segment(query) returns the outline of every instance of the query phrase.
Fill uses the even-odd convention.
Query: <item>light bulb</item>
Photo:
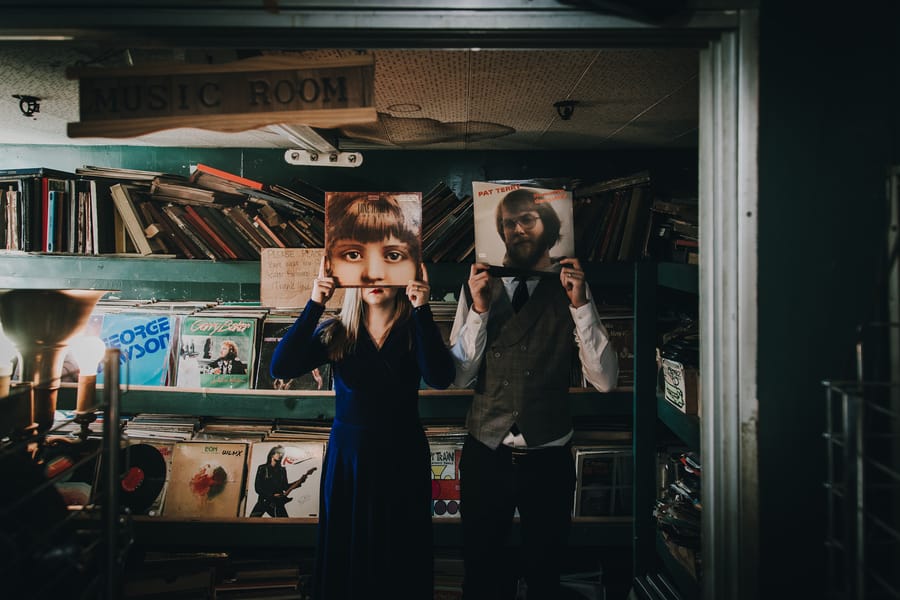
[[[18,354],[15,345],[0,330],[0,398],[8,396],[10,392],[10,384],[12,376],[13,366],[13,362],[17,357]]]
[[[78,386],[76,402],[76,416],[90,411],[95,407],[96,381],[98,368],[106,350],[106,346],[99,337],[82,335],[74,338],[69,342],[69,348],[75,360],[79,366]]]
[[[97,375],[99,364],[103,357],[106,350],[106,346],[100,338],[96,336],[90,336],[83,335],[73,338],[69,343],[69,348],[75,360],[78,364],[81,375]]]

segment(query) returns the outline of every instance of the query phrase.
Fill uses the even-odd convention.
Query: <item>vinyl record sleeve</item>
[[[177,387],[250,388],[255,366],[258,319],[253,317],[207,315],[186,316],[182,321],[178,349]],[[233,348],[233,355],[225,355],[227,346]]]
[[[475,252],[476,261],[513,272],[555,272],[559,270],[559,261],[562,257],[575,257],[572,192],[566,190],[531,187],[513,183],[497,183],[473,181]],[[533,209],[527,212],[538,216],[537,220],[518,227],[525,227],[524,232],[514,227],[507,232],[498,213],[500,204],[513,194],[530,196]],[[513,243],[514,235],[529,235],[533,231],[538,243],[546,245],[547,255],[542,264],[534,264],[530,258],[525,262],[517,262],[513,252],[508,251],[508,245]]]
[[[135,514],[146,514],[163,492],[166,481],[167,467],[166,460],[157,448],[149,444],[137,443],[126,447],[123,452],[123,466],[125,470],[120,485],[120,502]]]
[[[334,278],[338,287],[406,286],[410,280],[420,278],[422,255],[422,192],[327,192],[325,200],[325,240],[326,274]]]
[[[297,390],[305,390],[326,391],[332,389],[331,372],[331,363],[326,363],[320,366],[313,371],[291,379],[272,378],[270,371],[271,361],[275,349],[284,335],[295,322],[295,318],[283,318],[267,316],[262,326],[256,382],[256,389]]]
[[[177,322],[175,316],[145,311],[108,313],[104,316],[100,334],[101,339],[108,348],[118,348],[120,352],[120,376],[123,383],[134,385],[143,385],[164,386],[167,382],[170,352]],[[97,383],[104,383],[102,370],[97,377]]]
[[[288,494],[289,501],[284,504],[288,517],[317,517],[319,512],[319,491],[325,443],[321,441],[286,441],[270,442],[255,442],[251,447],[246,490],[247,503],[246,501],[245,516],[250,516],[259,499],[255,484],[255,479],[261,465],[265,464],[270,451],[274,448],[281,446],[284,452],[282,463],[286,470],[288,483],[294,483],[306,474],[306,480],[298,487]]]
[[[432,516],[436,518],[460,518],[460,495],[459,464],[462,448],[462,444],[439,444],[431,443],[430,447],[432,478]]]
[[[194,517],[213,518],[236,517],[242,494],[247,453],[247,443],[206,441],[200,442],[186,441],[176,443],[173,451],[172,470],[163,515],[167,517]]]

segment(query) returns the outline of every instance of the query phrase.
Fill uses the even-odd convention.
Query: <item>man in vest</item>
[[[559,581],[570,530],[575,483],[575,467],[570,445],[573,430],[568,398],[571,368],[577,351],[585,378],[601,392],[615,388],[618,372],[617,356],[595,307],[580,264],[576,258],[561,258],[555,266],[549,264],[549,250],[559,238],[559,225],[519,189],[497,204],[497,229],[507,248],[504,265],[533,275],[526,277],[492,277],[487,264],[474,263],[458,307],[450,340],[457,368],[456,385],[474,388],[473,402],[467,416],[467,433],[460,464],[465,600],[507,600],[516,596],[516,579],[506,564],[508,538],[517,508],[523,543],[519,568],[525,579],[528,600],[553,600],[559,597]],[[560,271],[549,276],[539,273],[555,268]]]

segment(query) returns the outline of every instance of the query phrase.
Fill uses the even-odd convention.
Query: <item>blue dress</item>
[[[436,325],[428,305],[414,309],[410,320],[395,324],[380,350],[362,327],[354,352],[332,366],[335,391],[335,414],[327,448],[321,484],[313,597],[320,600],[360,598],[387,593],[391,597],[415,600],[433,598],[433,544],[430,451],[418,413],[418,390],[422,377],[430,387],[445,388],[452,382],[456,367]],[[318,333],[327,322],[317,325],[325,307],[311,300],[274,351],[271,366],[272,377],[295,378],[329,361]]]

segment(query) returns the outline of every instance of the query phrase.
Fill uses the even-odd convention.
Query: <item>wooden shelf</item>
[[[111,296],[127,299],[176,301],[204,299],[232,302],[258,302],[260,298],[260,263],[256,261],[215,261],[192,259],[176,259],[134,255],[77,255],[0,251],[0,288],[71,289],[105,289],[114,291]],[[442,296],[447,293],[457,294],[469,275],[470,263],[428,263],[427,267],[433,290]],[[586,265],[588,281],[605,285],[625,285],[633,279],[633,265],[626,263]]]
[[[169,549],[213,550],[262,547],[273,548],[309,548],[315,546],[317,520],[313,518],[297,518],[279,519],[247,517],[209,520],[189,519],[175,519],[162,517],[133,516],[132,521],[136,540],[144,548],[163,547]],[[579,547],[626,547],[630,545],[632,523],[630,518],[612,517],[604,520],[574,521],[570,537],[570,544]],[[435,546],[461,547],[462,535],[459,521],[454,519],[433,519]],[[510,545],[519,543],[519,526],[515,522]]]
[[[699,270],[697,265],[682,264],[676,263],[659,263],[657,271],[657,281],[660,286],[666,287],[689,293],[698,293],[699,287]]]
[[[331,421],[334,416],[334,391],[262,390],[160,387],[156,386],[123,386],[121,390],[121,414],[156,413],[244,418],[292,419]],[[626,389],[607,393],[573,388],[569,395],[573,417],[631,416],[631,392]],[[423,419],[445,418],[450,419],[464,419],[472,398],[472,391],[467,389],[449,390],[420,390],[420,414]],[[58,409],[74,409],[77,390],[76,384],[63,383],[58,393]],[[98,394],[102,394],[103,384],[98,386]]]

